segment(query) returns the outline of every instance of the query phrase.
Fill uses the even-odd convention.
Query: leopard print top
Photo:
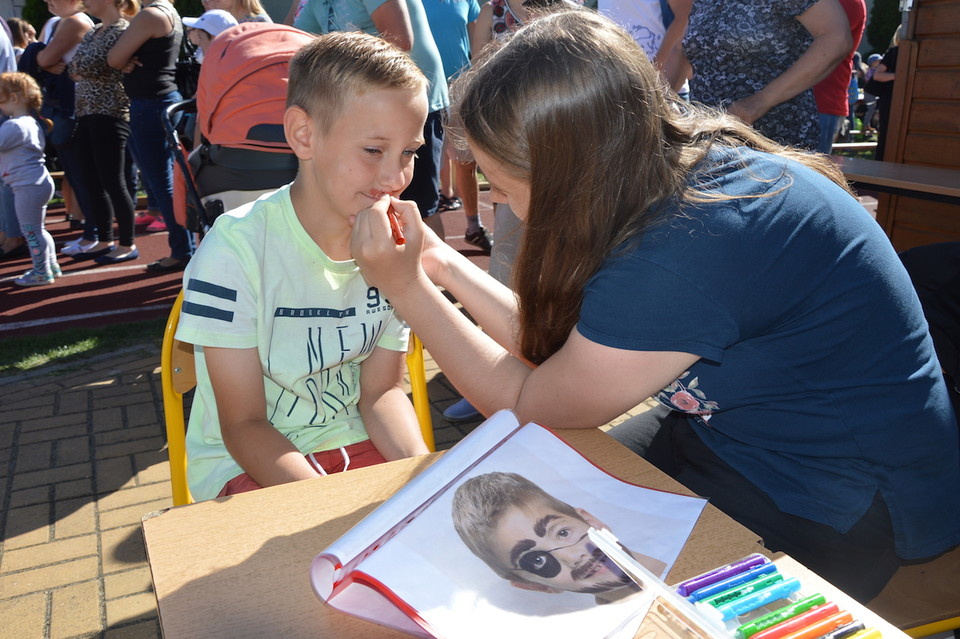
[[[76,114],[78,118],[88,115],[107,115],[129,122],[129,101],[122,83],[122,72],[109,66],[107,62],[107,54],[129,24],[126,19],[121,19],[110,25],[99,24],[87,32],[81,41],[69,66],[69,71],[76,83]]]

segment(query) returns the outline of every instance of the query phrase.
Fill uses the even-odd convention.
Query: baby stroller
[[[220,213],[237,207],[292,181],[296,174],[298,163],[284,136],[283,126],[290,58],[315,36],[286,25],[266,23],[242,23],[221,33],[210,45],[201,68],[196,98],[171,105],[164,123],[175,160],[183,173],[175,176],[175,199],[178,221],[202,236]],[[201,143],[185,159],[176,124],[181,114],[196,112]]]

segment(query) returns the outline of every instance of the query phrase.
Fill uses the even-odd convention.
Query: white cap
[[[217,36],[225,30],[239,23],[234,16],[225,10],[217,9],[207,11],[197,18],[186,17],[181,20],[186,27],[205,31],[213,37]]]

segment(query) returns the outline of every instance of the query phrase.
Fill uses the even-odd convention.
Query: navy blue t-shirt
[[[855,199],[817,172],[779,157],[745,149],[712,153],[710,171],[699,175],[702,188],[738,198],[671,209],[664,221],[646,232],[637,245],[607,261],[586,287],[578,329],[585,338],[610,347],[635,350],[688,352],[702,358],[656,398],[672,408],[693,414],[695,431],[717,455],[769,495],[782,511],[827,524],[844,533],[865,513],[878,489],[890,509],[900,557],[925,557],[960,542],[960,448],[956,423],[916,292],[886,235]]]

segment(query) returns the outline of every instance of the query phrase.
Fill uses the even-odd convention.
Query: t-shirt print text
[[[365,313],[369,315],[370,314],[378,313],[392,310],[392,306],[386,298],[382,297],[378,289],[372,286],[368,288],[367,295],[367,303]]]

